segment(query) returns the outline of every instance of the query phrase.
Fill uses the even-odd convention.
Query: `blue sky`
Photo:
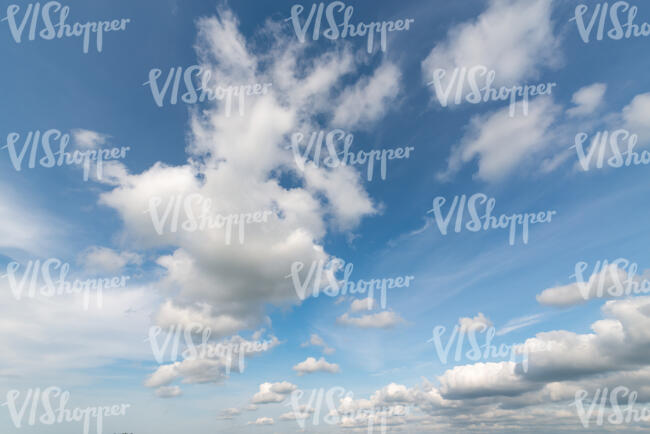
[[[650,106],[647,37],[582,41],[574,17],[577,3],[561,0],[486,0],[462,2],[345,2],[354,8],[352,23],[415,19],[409,30],[388,33],[387,49],[367,53],[365,37],[299,41],[289,19],[296,2],[208,1],[115,2],[71,2],[68,23],[129,18],[126,30],[104,33],[102,51],[83,52],[80,38],[13,40],[7,20],[0,21],[0,51],[3,55],[0,125],[5,146],[14,132],[21,148],[28,132],[55,129],[71,135],[70,151],[130,147],[124,158],[105,163],[103,175],[84,181],[80,166],[14,168],[7,147],[0,150],[0,275],[12,264],[54,258],[70,264],[70,278],[129,275],[127,287],[104,290],[103,306],[84,310],[77,295],[14,298],[9,277],[0,278],[4,356],[0,360],[0,394],[39,388],[54,386],[70,391],[72,407],[130,403],[125,416],[105,418],[104,432],[160,433],[195,432],[301,432],[290,393],[342,387],[354,397],[340,403],[338,410],[383,407],[408,409],[407,414],[389,415],[387,430],[407,432],[586,432],[572,404],[576,392],[623,386],[638,391],[640,405],[650,400],[648,299],[642,295],[567,300],[579,293],[572,276],[577,262],[587,262],[587,280],[597,261],[623,258],[638,265],[637,282],[649,276],[647,164],[581,170],[574,145],[576,134],[623,130],[638,136],[637,153],[650,146]],[[298,298],[290,276],[293,262],[307,264],[334,258],[353,264],[352,281],[415,276],[410,286],[387,290],[387,307],[366,311],[353,307],[363,296]],[[442,106],[430,82],[433,70],[480,66],[496,71],[496,87],[555,82],[551,95],[531,97],[528,113],[509,117],[507,101]],[[225,244],[222,230],[156,233],[148,207],[151,200],[193,195],[211,199],[220,214],[273,210],[269,222],[247,225],[245,241]],[[151,69],[161,69],[160,86],[170,68],[196,65],[211,71],[217,85],[272,83],[268,94],[247,97],[244,113],[227,114],[221,101],[157,106],[147,83]],[[225,374],[223,359],[156,362],[147,338],[151,327],[187,326],[198,323],[211,330],[213,342],[269,341],[270,349],[246,357],[245,371]],[[528,242],[509,245],[507,229],[442,234],[430,210],[435,197],[446,197],[445,214],[454,197],[477,193],[496,199],[496,215],[556,210],[550,223],[531,225]],[[354,134],[354,152],[414,147],[410,158],[389,160],[386,179],[366,180],[365,165],[329,167],[321,161],[300,171],[289,148],[293,134],[339,129]],[[531,355],[528,373],[506,358],[442,360],[431,340],[434,327],[446,326],[443,344],[455,326],[495,328],[494,344],[553,343],[552,350]],[[304,409],[305,432],[367,431],[367,415],[326,423],[321,418],[330,409]],[[1,432],[68,433],[83,429],[80,423],[16,427],[4,405],[0,422]],[[641,2],[630,2],[638,7],[637,25],[650,20],[650,8]],[[618,430],[648,430],[648,421],[613,427]],[[305,2],[301,23],[313,4]],[[589,426],[589,433],[613,426]],[[0,7],[3,19],[11,2]]]

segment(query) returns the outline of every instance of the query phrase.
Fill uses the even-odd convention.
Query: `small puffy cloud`
[[[161,398],[170,398],[179,396],[183,393],[182,392],[179,386],[164,386],[163,387],[159,387],[155,392],[156,396],[160,397]]]
[[[273,418],[265,417],[261,417],[256,420],[257,421],[252,422],[248,422],[248,425],[272,425],[274,424],[274,420]]]
[[[364,315],[357,317],[353,317],[346,313],[337,318],[337,323],[348,326],[352,326],[362,328],[392,328],[404,322],[404,321],[397,313],[390,311],[383,311],[373,314]]]
[[[315,334],[311,334],[309,341],[303,343],[300,347],[306,347],[311,345],[316,346],[322,347],[323,354],[330,355],[335,352],[335,349],[329,347],[319,335]]]
[[[572,101],[576,106],[567,110],[567,115],[571,117],[584,116],[592,113],[601,105],[607,86],[603,83],[596,83],[591,85],[583,87],[573,94]]]
[[[298,376],[316,372],[320,372],[339,373],[340,369],[339,365],[330,363],[326,361],[323,357],[317,360],[312,357],[308,357],[307,359],[299,363],[292,368],[297,372]]]
[[[289,393],[293,392],[297,387],[289,382],[283,381],[285,382],[272,383],[268,382],[262,383],[259,387],[259,391],[253,396],[252,401],[253,404],[259,404],[278,403],[284,401]]]
[[[88,271],[111,272],[117,272],[129,264],[141,265],[143,259],[141,255],[131,252],[126,251],[117,253],[114,249],[98,246],[93,246],[85,251],[81,256],[79,260]]]
[[[82,129],[75,129],[71,131],[73,143],[77,146],[81,148],[95,149],[99,148],[106,143],[109,136],[107,135],[90,130]]]

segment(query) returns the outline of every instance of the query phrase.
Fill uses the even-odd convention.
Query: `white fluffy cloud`
[[[273,84],[267,95],[246,99],[244,115],[228,116],[218,101],[204,110],[191,112],[188,146],[189,161],[186,165],[169,166],[159,163],[138,174],[130,174],[118,165],[112,168],[111,182],[116,187],[101,196],[100,203],[116,210],[124,223],[124,240],[145,248],[171,248],[170,253],[156,259],[165,272],[159,287],[169,296],[155,318],[162,323],[195,318],[210,324],[214,332],[226,336],[269,322],[264,312],[267,304],[285,306],[301,302],[287,277],[295,260],[310,263],[330,257],[320,244],[329,230],[352,231],[363,219],[376,213],[375,205],[364,188],[360,174],[351,166],[333,169],[309,165],[305,172],[298,171],[285,145],[292,132],[314,130],[321,116],[333,118],[343,110],[351,110],[356,93],[368,91],[363,107],[372,115],[349,122],[348,127],[377,120],[387,111],[398,73],[395,66],[384,64],[366,78],[356,72],[357,60],[345,50],[332,51],[306,60],[303,46],[285,35],[278,34],[267,54],[257,54],[238,30],[238,22],[231,12],[221,9],[216,17],[203,18],[198,21],[197,55],[202,66],[224,82],[269,82]],[[235,229],[232,243],[226,245],[224,229],[166,232],[161,235],[154,228],[151,214],[146,212],[152,198],[160,198],[159,216],[174,197],[186,197],[196,193],[212,201],[213,213],[226,214],[269,210],[273,213],[266,223],[246,225],[244,242],[240,243]],[[297,176],[297,185],[290,187],[282,185],[280,178],[288,172]],[[196,216],[201,211],[197,203],[190,206]],[[272,25],[266,30],[272,33],[278,30]],[[358,77],[350,82],[351,73]]]
[[[571,407],[577,392],[584,390],[592,397],[597,389],[622,386],[638,393],[637,409],[650,401],[650,351],[650,296],[607,301],[602,308],[604,318],[591,324],[592,332],[581,334],[563,330],[539,333],[514,348],[521,356],[526,350],[528,364],[525,369],[523,361],[485,362],[456,366],[447,370],[437,377],[438,386],[425,379],[422,384],[413,387],[392,383],[378,390],[367,399],[347,397],[340,400],[339,412],[378,408],[382,406],[402,406],[416,411],[405,412],[408,417],[394,417],[387,419],[404,431],[427,432],[538,432],[552,426],[557,432],[571,432],[581,426],[575,407]],[[625,425],[631,431],[645,431],[650,425],[650,420]],[[601,432],[596,423],[597,414],[593,413],[590,432]],[[610,426],[606,425],[601,428],[605,433]]]
[[[323,357],[317,360],[312,357],[308,357],[307,359],[295,365],[293,368],[297,373],[298,376],[318,372],[339,373],[340,369],[339,365],[327,362]]]
[[[266,382],[259,385],[259,390],[252,398],[252,404],[261,404],[278,403],[284,401],[290,393],[297,389],[297,387],[289,382],[283,381],[284,382],[272,383]]]

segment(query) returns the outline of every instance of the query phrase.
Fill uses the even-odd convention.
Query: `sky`
[[[199,1],[3,2],[0,8],[1,95],[0,128],[0,433],[271,433],[312,432],[501,433],[646,432],[650,427],[650,272],[648,246],[650,114],[649,6],[639,1],[609,3],[556,0],[383,1],[311,2]],[[623,418],[634,408],[643,416]]]

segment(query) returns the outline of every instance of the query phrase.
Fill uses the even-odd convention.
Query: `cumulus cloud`
[[[190,114],[187,149],[188,164],[172,166],[158,163],[139,173],[131,173],[118,163],[110,167],[112,190],[101,195],[100,203],[115,210],[124,223],[122,241],[142,247],[169,251],[155,260],[164,272],[158,286],[167,297],[155,318],[158,324],[199,319],[213,328],[213,333],[227,336],[268,323],[265,310],[268,305],[286,306],[301,303],[286,277],[295,261],[306,263],[328,259],[330,255],[322,247],[322,240],[329,231],[353,231],[363,218],[376,214],[376,207],[363,186],[361,174],[350,165],[333,168],[309,166],[303,173],[296,169],[286,139],[294,132],[321,129],[320,118],[332,119],[343,110],[351,110],[355,94],[368,91],[362,108],[372,108],[367,116],[345,124],[350,128],[380,119],[392,99],[385,89],[395,89],[396,67],[385,64],[366,75],[356,71],[360,61],[345,50],[333,50],[314,57],[304,55],[305,46],[282,34],[271,22],[265,30],[273,44],[262,54],[240,33],[238,20],[229,10],[220,8],[217,16],[198,19],[197,56],[201,67],[227,83],[254,82],[273,83],[266,95],[247,98],[244,113],[228,116],[221,101],[214,101]],[[245,225],[245,240],[240,242],[239,228],[233,228],[233,242],[226,244],[226,228],[191,231],[169,231],[170,217],[162,231],[157,231],[152,221],[162,217],[172,201],[198,195],[210,200],[215,213],[224,215],[267,210],[271,212],[266,223]],[[283,184],[281,179],[288,174],[295,176],[296,184],[290,187]],[[187,205],[195,217],[202,211],[195,200]]]
[[[525,357],[525,361],[481,362],[450,368],[437,377],[437,383],[424,379],[422,383],[413,387],[392,383],[376,391],[367,398],[355,399],[349,396],[340,400],[339,412],[376,408],[383,406],[401,406],[414,409],[406,418],[395,416],[389,419],[403,430],[439,430],[447,432],[536,432],[551,426],[559,432],[569,432],[580,426],[575,407],[570,406],[579,392],[593,397],[596,391],[622,386],[636,392],[638,404],[650,402],[650,351],[650,297],[645,296],[607,301],[602,308],[603,318],[591,324],[592,332],[582,334],[564,330],[542,332],[515,346],[516,354]],[[641,431],[648,428],[648,420],[629,424],[629,429]],[[590,419],[595,425],[597,416],[594,412]],[[606,403],[611,404],[608,397]]]
[[[253,404],[261,404],[278,403],[284,401],[290,393],[297,389],[297,387],[289,382],[283,381],[284,382],[272,383],[266,382],[261,384],[259,387],[259,391],[253,396],[252,401]]]
[[[298,377],[299,376],[316,372],[320,372],[339,373],[340,369],[339,365],[330,363],[326,361],[323,356],[317,360],[312,357],[308,357],[307,359],[295,365],[293,368],[297,373]]]

